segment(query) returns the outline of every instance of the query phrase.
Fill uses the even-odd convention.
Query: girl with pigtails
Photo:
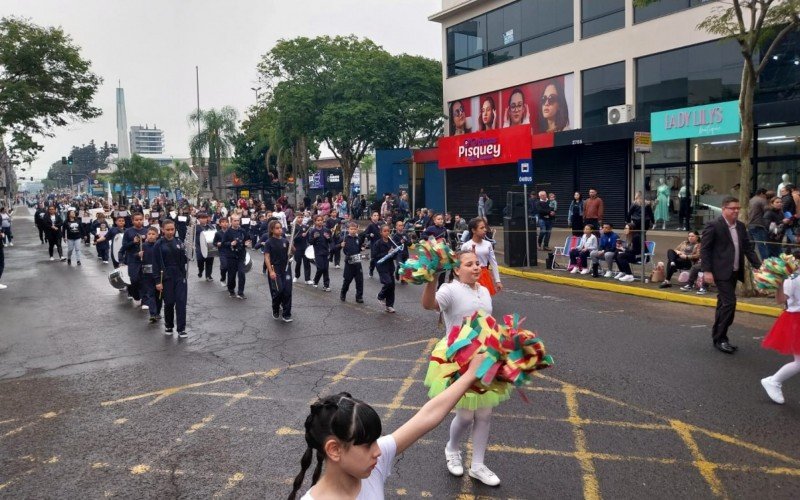
[[[479,354],[473,359],[467,372],[445,390],[425,404],[415,415],[392,434],[382,436],[381,419],[372,407],[344,392],[321,399],[311,405],[311,411],[305,422],[305,437],[307,448],[301,459],[301,470],[295,479],[288,500],[294,500],[302,486],[306,472],[310,467],[315,452],[316,462],[312,476],[312,486],[300,500],[350,499],[365,500],[379,500],[384,498],[384,484],[390,475],[395,456],[403,452],[423,436],[439,425],[463,395],[477,379],[476,372],[486,354]],[[325,474],[321,473],[325,463]]]

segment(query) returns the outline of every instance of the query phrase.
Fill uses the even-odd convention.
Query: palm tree
[[[157,161],[135,154],[129,159],[123,159],[118,161],[117,166],[117,170],[111,174],[110,179],[112,183],[123,185],[124,189],[129,186],[135,190],[146,190],[151,183],[160,183],[160,167]]]
[[[191,125],[200,122],[200,131],[190,139],[190,148],[193,157],[201,158],[204,151],[208,151],[209,165],[209,175],[210,185],[214,186],[213,179],[217,178],[217,196],[222,197],[222,158],[228,157],[232,147],[232,140],[237,132],[237,112],[232,106],[225,106],[220,109],[198,110],[189,115],[188,119]]]

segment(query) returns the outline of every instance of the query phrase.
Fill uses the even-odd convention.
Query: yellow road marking
[[[117,425],[121,425],[127,422],[129,420],[126,418],[117,418],[119,419],[115,419],[113,423]]]
[[[698,470],[711,489],[712,493],[718,497],[727,497],[722,484],[715,472],[715,464],[706,460],[697,443],[692,435],[690,427],[686,424],[677,420],[672,420],[670,423],[689,450],[694,460],[693,464]]]
[[[304,435],[304,432],[286,427],[280,427],[276,432],[276,434],[280,436],[289,435]]]
[[[2,425],[15,422],[18,420],[15,418],[11,418],[13,419],[9,419],[0,421],[0,425]]]
[[[237,472],[228,478],[227,482],[223,489],[219,491],[214,494],[214,498],[218,498],[222,496],[224,492],[229,490],[235,487],[244,479],[245,475],[241,472]]]
[[[437,341],[436,339],[431,339],[428,343],[422,355],[418,358],[416,363],[403,381],[392,401],[388,406],[388,410],[383,420],[389,420],[397,409],[401,407],[407,392],[414,382],[414,378],[422,367],[424,362],[428,360],[429,357],[427,352],[431,350]]]
[[[584,498],[588,500],[598,500],[601,498],[596,471],[591,457],[587,449],[586,439],[584,431],[582,427],[583,423],[578,414],[578,406],[575,386],[564,383],[563,390],[569,415],[569,421],[572,425],[576,451],[576,456],[583,474],[583,490]]]
[[[144,474],[150,471],[151,469],[152,468],[148,465],[144,464],[141,464],[134,466],[130,469],[130,473],[134,475],[139,475]]]

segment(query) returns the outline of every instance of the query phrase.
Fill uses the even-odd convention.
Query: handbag
[[[678,280],[681,283],[688,283],[690,275],[688,271],[681,271]]]
[[[661,282],[665,280],[665,267],[663,262],[659,262],[653,270],[650,277],[651,282],[655,283],[656,282]]]

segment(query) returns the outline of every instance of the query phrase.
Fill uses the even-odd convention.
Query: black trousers
[[[380,265],[377,269],[379,274],[380,280],[382,287],[378,295],[378,300],[385,300],[386,307],[393,307],[395,300],[395,291],[396,285],[392,266],[385,267]]]
[[[329,272],[328,267],[328,255],[321,255],[317,254],[315,257],[316,273],[313,281],[315,285],[319,283],[321,277],[322,278],[324,287],[328,288],[330,284]]]
[[[341,259],[341,253],[342,249],[339,245],[335,245],[331,252],[329,256],[329,262],[333,262],[335,266],[336,265],[340,265]]]
[[[285,272],[280,273],[276,272],[276,279],[274,280],[268,277],[269,287],[272,300],[272,309],[274,314],[278,314],[282,308],[282,314],[285,319],[291,317],[292,299],[292,279],[291,270],[287,267]]]
[[[311,277],[310,266],[311,268],[311,263],[309,259],[305,257],[304,252],[302,253],[295,253],[294,260],[295,258],[295,265],[294,276],[299,279],[301,275],[301,267],[302,265],[304,280],[302,281],[310,281]]]
[[[717,301],[714,324],[712,328],[712,339],[714,343],[728,342],[727,332],[734,319],[737,300],[735,293],[737,280],[734,274],[728,280],[714,280],[718,290]]]
[[[245,267],[245,258],[227,258],[226,268],[227,280],[227,287],[230,294],[234,293],[234,289],[237,288],[237,294],[242,295],[244,294],[244,290],[246,278]],[[237,286],[237,276],[238,278],[238,289]]]
[[[202,276],[205,271],[205,278],[211,278],[212,276],[214,261],[214,257],[205,258],[198,252],[196,252],[197,259],[198,275]]]
[[[131,266],[128,266],[129,276],[132,284],[127,286],[128,295],[135,300],[142,300],[142,280],[141,269],[137,269],[136,272],[131,272]]]
[[[372,258],[370,258],[369,265],[369,273],[370,277],[373,276],[374,271],[376,267],[376,259]]]
[[[2,278],[2,276],[4,269],[4,251],[3,247],[0,247],[0,278]]]
[[[341,292],[341,297],[346,297],[351,283],[355,279],[356,291],[356,300],[363,300],[363,271],[361,263],[353,264],[345,263],[343,274],[343,282]]]
[[[686,270],[691,269],[692,265],[692,261],[691,260],[678,257],[677,253],[672,249],[667,250],[667,256],[668,260],[667,265],[666,280],[669,281],[673,275],[677,270]]]
[[[142,300],[143,304],[147,305],[149,309],[149,315],[152,317],[158,316],[161,312],[163,303],[163,292],[158,292],[155,288],[157,281],[155,276],[151,275],[143,275],[141,282]]]
[[[48,233],[47,237],[49,257],[53,257],[53,251],[55,247],[58,252],[59,257],[63,257],[62,242],[60,235],[52,235]]]
[[[186,308],[188,291],[187,280],[181,277],[165,276],[163,284],[164,320],[166,328],[172,328],[176,325],[178,333],[186,330]],[[175,322],[176,311],[177,313],[177,326]]]
[[[221,255],[220,256],[220,280],[224,282],[227,282],[227,259]]]
[[[39,238],[42,244],[45,240],[45,232],[43,228],[39,226],[37,226],[38,231],[39,235]]]
[[[109,242],[103,242],[96,245],[96,249],[99,257],[102,261],[109,261]]]

